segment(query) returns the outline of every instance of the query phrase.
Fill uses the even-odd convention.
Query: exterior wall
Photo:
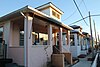
[[[20,37],[19,39],[20,35],[20,33],[19,35],[20,31],[18,23],[13,23],[12,26],[12,45],[10,43],[10,46],[15,46],[19,46],[19,41]]]
[[[5,44],[7,44],[7,58],[8,56],[8,48],[10,40],[10,27],[11,25],[10,21],[6,21],[6,23],[4,25],[4,36]]]
[[[62,48],[62,52],[67,52],[68,51],[67,46],[66,35],[65,33],[63,36],[62,34],[62,39],[63,43]]]
[[[48,9],[42,10],[40,11],[43,12],[43,13],[48,15],[51,16],[51,13],[50,8],[46,8]]]
[[[79,56],[81,52],[81,46],[77,46],[77,56]]]
[[[72,50],[70,50],[73,57],[76,57],[80,55],[81,53],[81,47],[79,46],[71,46],[70,49]]]
[[[79,45],[78,47],[78,45],[77,41],[78,43],[77,38],[77,34],[73,34],[74,36],[74,38],[75,46],[70,46],[70,50],[72,54],[73,57],[76,57],[80,55],[81,51],[81,46]]]
[[[9,47],[9,49],[7,50],[9,50],[8,54],[8,58],[12,58],[13,59],[13,63],[16,63],[20,65],[24,65],[24,48],[22,47]]]
[[[76,31],[80,31],[80,27],[79,29],[73,29]]]
[[[34,67],[32,66],[37,67],[46,67],[47,63],[47,61],[51,61],[51,57],[52,51],[50,51],[51,49],[50,45],[46,46],[47,45],[33,45],[32,47],[31,45],[30,52],[30,57],[29,55],[30,64],[29,62],[30,67]],[[9,47],[9,49],[8,58],[12,58],[14,63],[16,63],[20,65],[24,65],[24,48],[22,47]],[[45,48],[47,48],[46,50],[45,52]],[[47,58],[47,56],[48,54],[48,57]],[[48,58],[49,58],[50,59],[46,59]],[[46,53],[47,50],[47,54]]]
[[[43,10],[39,10],[42,12],[45,14],[46,14],[55,19],[61,21],[61,14],[56,11],[50,7],[46,8]],[[52,11],[55,11],[56,14],[59,14],[60,18],[59,20],[57,17],[56,17],[52,15]]]
[[[30,52],[30,58],[29,56],[30,64],[29,62],[30,67],[34,67],[32,66],[37,67],[46,67],[47,63],[47,61],[50,61],[52,52],[51,50],[51,46],[49,44],[48,46],[44,45],[33,45],[32,47],[31,45]],[[48,57],[47,58],[47,56],[48,54]],[[46,59],[48,58],[49,58],[50,59]],[[46,51],[45,49],[46,47]],[[47,54],[46,53],[47,50]]]
[[[62,46],[62,52],[70,52],[70,31],[68,30],[67,29],[67,33],[62,36],[63,45]],[[67,39],[66,37],[67,35]]]
[[[73,57],[77,57],[77,47],[75,46],[71,46],[70,49],[71,53]]]

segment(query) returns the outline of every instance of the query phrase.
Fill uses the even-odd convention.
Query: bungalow
[[[65,52],[63,53],[69,52],[70,46],[70,30],[72,30],[72,28],[67,25],[64,25],[61,21],[61,16],[63,13],[62,11],[53,4],[50,2],[48,3],[43,5],[36,8],[35,9],[29,6],[26,6],[20,9],[10,13],[4,16],[0,17],[0,32],[2,32],[2,36],[1,34],[0,36],[5,42],[6,45],[7,43],[7,58],[11,58],[13,59],[13,63],[18,63],[16,64],[21,65],[27,67],[47,67],[47,63],[50,62],[51,62],[51,56],[52,56],[54,52],[53,47],[54,45],[58,45],[58,48],[61,53]],[[64,50],[63,46],[66,47]]]
[[[86,54],[87,54],[90,47],[90,37],[88,33],[87,32],[83,32],[81,33],[85,36],[83,38],[84,42],[83,40],[84,47],[83,45],[82,49],[85,53]]]
[[[70,43],[71,47],[70,45],[70,50],[72,54],[73,57],[76,57],[80,55],[81,53],[82,46],[83,44],[83,40],[82,27],[76,25],[72,25],[74,26],[71,26],[74,30],[71,31],[70,40],[72,41]]]

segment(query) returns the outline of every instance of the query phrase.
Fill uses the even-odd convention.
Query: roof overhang
[[[4,22],[5,21],[13,19],[11,18],[15,18],[21,16],[22,16],[21,11],[23,13],[30,12],[35,14],[36,15],[49,21],[50,23],[58,25],[64,28],[69,30],[73,30],[73,28],[69,27],[71,26],[66,25],[59,21],[54,19],[51,17],[41,12],[36,9],[33,8],[29,6],[26,6],[20,9],[10,13],[2,17],[0,17],[0,22]]]

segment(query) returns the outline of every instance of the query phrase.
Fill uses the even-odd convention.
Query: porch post
[[[27,67],[31,67],[29,65],[30,61],[29,57],[30,53],[30,51],[32,43],[32,22],[33,18],[28,15],[30,14],[26,14],[26,17],[24,19],[24,66]]]
[[[67,44],[70,45],[70,32],[71,31],[67,30]]]
[[[74,34],[74,36],[75,46],[78,46],[77,39],[77,34]]]
[[[67,30],[67,41],[68,49],[70,52],[70,32],[71,31]]]
[[[62,28],[59,28],[59,48],[62,53],[62,47],[63,43],[62,38]]]
[[[51,51],[53,52],[52,45],[53,47],[52,42],[52,25],[50,24],[48,24],[48,45],[52,46],[51,47]]]
[[[54,45],[57,45],[57,32],[55,32],[54,35]]]

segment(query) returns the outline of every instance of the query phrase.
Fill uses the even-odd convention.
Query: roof
[[[76,25],[72,25],[74,26],[69,26],[72,27],[74,29],[82,28],[83,27]]]
[[[85,32],[82,32],[82,34],[87,35],[89,33]]]
[[[55,19],[54,19],[51,17],[39,11],[38,10],[31,7],[27,5],[28,6],[26,6],[22,8],[12,12],[8,14],[1,17],[0,18],[0,22],[3,22],[8,20],[14,18],[21,16],[22,16],[21,12],[25,13],[23,12],[29,12],[33,13],[38,16],[47,20],[54,24],[58,25],[69,30],[70,30],[74,29],[72,28],[67,25],[66,25],[59,21]]]
[[[57,7],[51,2],[49,2],[47,3],[42,5],[35,8],[36,9],[40,10],[46,7],[50,6],[57,10],[58,11],[62,14],[65,13]]]
[[[81,35],[84,35],[78,31],[74,30],[71,30],[71,33],[77,33]]]

